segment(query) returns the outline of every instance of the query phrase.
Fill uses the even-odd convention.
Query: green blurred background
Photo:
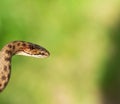
[[[0,95],[0,104],[120,104],[120,13],[120,0],[56,0],[0,0],[0,49],[7,43],[14,40],[22,40],[32,42],[41,45],[45,47],[50,51],[51,55],[49,58],[43,59],[37,59],[28,57],[20,56],[14,56],[12,60],[12,73],[10,81],[8,85],[4,91]]]

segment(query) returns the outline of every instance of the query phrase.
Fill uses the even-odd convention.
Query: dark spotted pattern
[[[20,46],[20,43],[17,43],[17,46]]]
[[[8,54],[11,55],[12,54],[11,50],[7,50],[5,51],[7,55]]]
[[[4,71],[7,71],[7,67],[8,66],[4,65]]]
[[[1,79],[4,80],[6,80],[6,76],[3,75]]]
[[[24,47],[27,45],[24,43],[21,45]]]
[[[13,44],[13,49],[14,51],[15,47]]]
[[[12,48],[12,45],[10,44],[7,46],[10,48]]]
[[[11,61],[11,58],[10,57],[6,57],[5,60],[6,61]]]

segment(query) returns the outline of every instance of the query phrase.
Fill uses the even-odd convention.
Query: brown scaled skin
[[[15,41],[11,42],[4,46],[0,52],[0,92],[3,91],[4,87],[5,88],[9,81],[11,73],[11,59],[13,55],[21,55],[34,57],[39,58],[44,58],[49,56],[50,54],[46,49],[40,46],[29,42],[21,41]]]

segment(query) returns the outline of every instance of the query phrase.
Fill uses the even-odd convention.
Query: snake
[[[23,41],[17,40],[18,41],[14,41],[10,42],[4,46],[3,47],[0,51],[0,92],[2,92],[7,85],[10,79],[11,73],[11,64],[12,56],[16,55],[20,55],[33,57],[38,58],[44,58],[49,56],[50,54],[48,50],[41,46],[30,42]]]

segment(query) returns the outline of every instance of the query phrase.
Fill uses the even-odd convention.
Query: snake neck
[[[9,81],[11,72],[11,59],[14,54],[15,54],[16,50],[15,49],[15,44],[14,46],[11,42],[10,44],[8,44],[2,48],[2,50],[0,52],[0,92],[5,88]]]

